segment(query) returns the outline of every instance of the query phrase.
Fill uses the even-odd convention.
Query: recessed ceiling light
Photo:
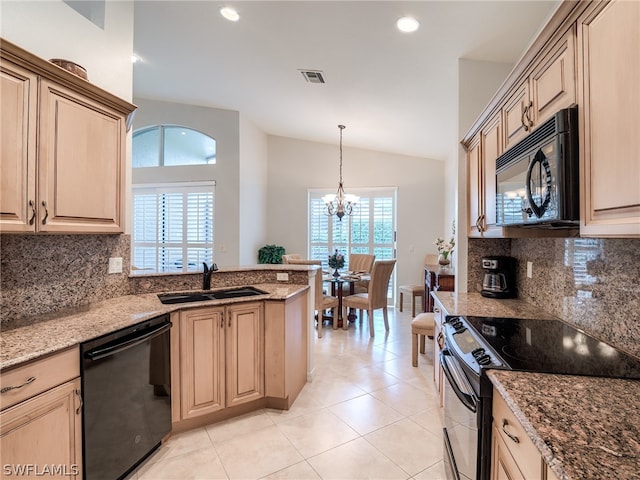
[[[419,28],[420,24],[415,18],[407,16],[408,17],[403,17],[398,19],[396,23],[398,29],[402,32],[406,33],[410,33],[414,32]]]
[[[228,7],[224,7],[220,9],[220,14],[225,18],[230,21],[236,22],[238,21],[240,17],[238,13],[234,8]]]

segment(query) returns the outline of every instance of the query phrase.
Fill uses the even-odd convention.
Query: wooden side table
[[[438,265],[425,265],[424,269],[425,271],[425,286],[424,299],[423,303],[425,312],[433,312],[433,307],[434,301],[430,294],[432,291],[454,291],[455,285],[455,274],[452,267],[445,267]]]

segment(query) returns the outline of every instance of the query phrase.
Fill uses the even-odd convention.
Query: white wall
[[[422,283],[424,272],[422,268],[425,254],[437,251],[433,243],[437,237],[443,236],[444,211],[443,207],[445,162],[435,160],[353,148],[345,146],[343,150],[343,177],[345,189],[364,187],[398,187],[398,249],[397,278],[398,284]],[[339,144],[332,145],[269,135],[268,202],[268,222],[266,243],[273,243],[284,246],[287,252],[307,254],[308,232],[307,192],[309,188],[337,189],[339,174]]]
[[[240,262],[240,198],[241,194],[240,181],[240,117],[237,111],[174,103],[136,97],[134,102],[138,107],[134,121],[134,130],[152,125],[167,124],[184,125],[204,133],[216,139],[217,163],[211,166],[216,181],[215,216],[215,250],[214,258],[218,266],[237,266]]]
[[[461,140],[489,102],[512,69],[513,65],[501,63],[459,59],[458,70],[458,139]],[[457,166],[458,205],[457,220],[457,245],[454,261],[456,265],[456,292],[467,292],[467,225],[468,221],[467,174],[466,152],[460,145],[458,149]],[[449,183],[452,178],[448,178]]]
[[[44,59],[57,58],[67,59],[79,64],[86,68],[90,82],[126,100],[131,101],[133,86],[133,71],[130,58],[133,52],[133,2],[117,2],[109,1],[105,3],[105,26],[103,30],[60,0],[35,1],[1,1],[0,30],[3,38]]]
[[[267,219],[267,144],[267,135],[259,129],[242,114],[240,120],[240,208],[239,265],[252,265],[257,263],[258,250],[266,243]]]

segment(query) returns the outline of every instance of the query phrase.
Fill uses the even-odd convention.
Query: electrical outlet
[[[122,273],[122,257],[111,257],[113,258],[109,258],[108,271],[109,275],[110,274]]]
[[[289,278],[288,273],[284,272],[280,273],[277,273],[277,281],[288,281]]]
[[[529,261],[527,263],[527,278],[532,278],[533,274],[533,263]]]

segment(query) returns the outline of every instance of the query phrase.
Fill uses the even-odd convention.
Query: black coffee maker
[[[483,282],[481,293],[482,296],[492,298],[513,298],[517,297],[515,276],[516,268],[516,258],[505,256],[489,256],[481,258],[481,265],[485,272]]]

